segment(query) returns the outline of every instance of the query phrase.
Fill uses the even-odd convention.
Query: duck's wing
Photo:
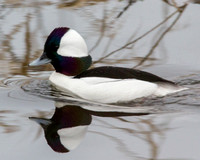
[[[115,79],[136,79],[151,82],[157,83],[158,82],[162,82],[166,83],[175,84],[175,83],[162,78],[153,74],[147,72],[134,69],[118,67],[104,66],[105,67],[100,67],[91,69],[83,72],[75,77],[73,78],[77,78],[94,77],[110,78]]]

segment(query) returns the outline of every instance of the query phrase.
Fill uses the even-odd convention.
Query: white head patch
[[[57,52],[59,55],[71,57],[81,57],[88,56],[87,46],[84,39],[82,37],[79,33],[72,29],[69,29],[64,35],[61,39],[59,48],[58,48]]]

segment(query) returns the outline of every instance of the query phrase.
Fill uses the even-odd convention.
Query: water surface
[[[52,0],[43,2],[35,1],[6,1],[0,2],[0,64],[1,68],[0,73],[0,151],[1,158],[6,160],[15,159],[42,159],[52,160],[59,159],[94,159],[147,160],[157,160],[200,159],[200,126],[200,100],[199,52],[200,22],[198,16],[200,12],[198,4],[189,4],[184,10],[182,14],[170,31],[166,33],[156,47],[158,40],[180,13],[176,12],[168,21],[136,42],[126,46],[125,45],[137,39],[162,21],[168,16],[175,12],[175,8],[161,1],[152,0],[140,1],[136,3],[130,3],[131,1],[74,1],[69,2]],[[58,91],[49,84],[48,78],[54,69],[49,65],[38,67],[28,67],[29,63],[41,54],[46,37],[55,27],[66,26],[73,28],[82,34],[86,41],[95,66],[109,65],[116,66],[133,67],[154,73],[189,88],[190,89],[161,98],[152,97],[136,100],[130,103],[106,105],[73,98],[62,92]],[[58,143],[58,130],[65,128],[62,140],[66,146],[65,150]],[[151,51],[154,45],[156,50]]]

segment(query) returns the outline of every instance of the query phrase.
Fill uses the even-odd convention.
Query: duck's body
[[[107,103],[126,102],[131,101],[137,98],[145,97],[153,95],[156,96],[164,96],[168,94],[180,91],[186,88],[181,87],[172,82],[147,72],[127,68],[115,67],[100,67],[88,70],[91,64],[91,58],[87,52],[87,47],[82,37],[75,31],[68,28],[57,28],[50,34],[45,44],[44,54],[37,60],[30,64],[35,65],[51,62],[54,67],[56,71],[52,73],[49,79],[51,83],[59,89],[69,92],[81,98],[89,100],[98,102]]]
[[[88,70],[74,77],[69,77],[57,72],[52,73],[49,79],[54,86],[61,90],[69,92],[81,98],[93,101],[105,103],[109,103],[124,102],[131,101],[137,98],[145,97],[153,95],[156,96],[164,96],[170,93],[174,93],[183,89],[182,87],[178,86],[172,82],[163,79],[154,75],[136,70],[131,70],[127,68],[107,67],[99,67],[94,69]],[[123,71],[121,76],[123,77],[119,78],[121,72],[117,72],[118,70]],[[146,78],[147,75],[150,76],[148,81]],[[114,72],[111,73],[112,69]],[[100,74],[98,77],[98,72]]]

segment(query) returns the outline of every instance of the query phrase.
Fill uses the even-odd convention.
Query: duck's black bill
[[[44,52],[41,57],[40,57],[29,64],[29,66],[38,66],[46,64],[52,62],[50,61],[52,60],[47,57],[45,52]]]

